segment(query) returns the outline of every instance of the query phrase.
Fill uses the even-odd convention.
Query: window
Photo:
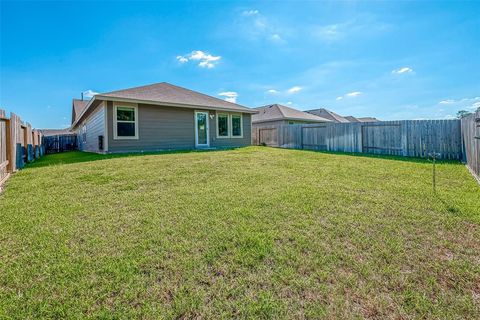
[[[242,119],[241,115],[231,115],[232,131],[232,136],[235,137],[241,137],[242,135]]]
[[[138,139],[138,124],[137,107],[131,106],[115,106],[114,111],[114,139]]]
[[[82,142],[85,143],[86,143],[87,139],[87,129],[85,123],[82,128]]]
[[[229,135],[229,119],[228,114],[218,114],[217,118],[218,124],[218,136],[221,137],[228,137]]]
[[[243,138],[243,133],[242,114],[235,114],[217,113],[217,138]]]

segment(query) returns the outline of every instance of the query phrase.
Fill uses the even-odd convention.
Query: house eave
[[[98,99],[103,100],[122,102],[126,102],[146,104],[156,105],[163,106],[169,106],[183,108],[195,109],[216,110],[232,112],[245,113],[255,114],[259,112],[258,111],[246,108],[244,109],[235,109],[219,107],[199,105],[187,104],[175,103],[158,101],[138,99],[134,99],[128,98],[107,96],[99,95],[94,96]]]

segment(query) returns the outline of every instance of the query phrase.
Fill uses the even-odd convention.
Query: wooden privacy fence
[[[77,150],[77,138],[76,134],[72,133],[73,134],[64,134],[45,136],[44,139],[44,145],[45,153],[49,154],[52,153],[56,153],[66,151]]]
[[[32,129],[30,124],[22,122],[20,118],[12,112],[8,119],[5,111],[0,109],[0,187],[12,173],[20,169],[28,162],[31,162],[40,157],[44,154],[42,133],[38,130]]]
[[[476,113],[462,118],[461,121],[462,136],[463,144],[462,143],[464,157],[463,158],[469,168],[476,177],[480,183],[480,107],[476,112]]]
[[[253,144],[287,148],[378,154],[418,157],[426,157],[433,152],[438,153],[441,159],[462,159],[461,120],[406,120],[404,121],[392,121],[357,123],[330,123],[263,126],[254,124],[252,134]]]

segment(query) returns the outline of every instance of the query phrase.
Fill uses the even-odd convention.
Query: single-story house
[[[320,109],[309,110],[305,112],[322,117],[332,121],[332,122],[337,123],[348,123],[369,122],[376,122],[381,121],[373,117],[362,117],[346,116],[342,116],[330,110],[323,108],[318,108]]]
[[[42,129],[40,130],[42,133],[44,137],[56,136],[60,136],[73,134],[73,132],[68,128],[64,129]]]
[[[288,124],[298,124],[319,123],[330,122],[330,120],[314,115],[292,108],[283,105],[277,104],[273,104],[255,108],[259,112],[252,115],[252,124],[255,126],[275,125]]]
[[[342,116],[334,112],[324,108],[320,108],[318,109],[310,110],[306,111],[306,112],[329,120],[336,123],[346,123],[350,122],[349,120]]]
[[[357,122],[361,122],[358,118],[351,116],[345,116],[344,118],[348,120],[350,122],[356,123]]]
[[[78,140],[79,150],[102,153],[141,152],[180,149],[238,147],[251,145],[251,116],[258,112],[252,109],[171,84],[163,82],[154,84],[105,93],[97,94],[86,103],[73,102],[71,130],[77,134]]]
[[[374,117],[361,117],[357,118],[360,122],[379,122],[380,120]]]

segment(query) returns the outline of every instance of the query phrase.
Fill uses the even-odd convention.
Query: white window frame
[[[231,125],[230,121],[230,117],[229,113],[223,112],[216,112],[216,134],[217,138],[221,139],[226,138],[230,138],[230,129]],[[227,117],[227,135],[225,136],[220,136],[219,133],[219,115],[226,115]]]
[[[210,132],[209,124],[210,120],[209,113],[210,112],[206,111],[195,110],[194,114],[195,128],[195,147],[209,147],[210,145]],[[198,141],[198,127],[197,114],[206,114],[206,132],[207,138],[206,136],[207,143],[205,144],[199,144]]]
[[[231,114],[230,115],[230,134],[231,138],[243,138],[243,115],[240,113],[233,113]],[[233,133],[233,121],[232,116],[239,116],[240,118],[240,123],[241,135],[237,136],[234,136]]]
[[[139,119],[138,118],[138,105],[129,103],[117,102],[119,103],[114,103],[113,110],[113,139],[116,140],[137,140],[139,139],[138,128]],[[134,123],[135,125],[135,136],[118,136],[118,131],[117,124],[118,122],[123,123],[121,122],[128,123]],[[133,108],[134,110],[134,121],[118,121],[117,118],[117,112],[118,108],[123,108],[121,107],[128,108]]]
[[[216,137],[219,139],[230,139],[243,138],[243,114],[241,113],[232,113],[220,111],[216,111]],[[228,133],[227,136],[220,136],[219,133],[219,115],[227,115],[228,131],[227,129]],[[241,131],[241,135],[237,136],[233,136],[233,125],[232,116],[239,116],[240,118]]]

